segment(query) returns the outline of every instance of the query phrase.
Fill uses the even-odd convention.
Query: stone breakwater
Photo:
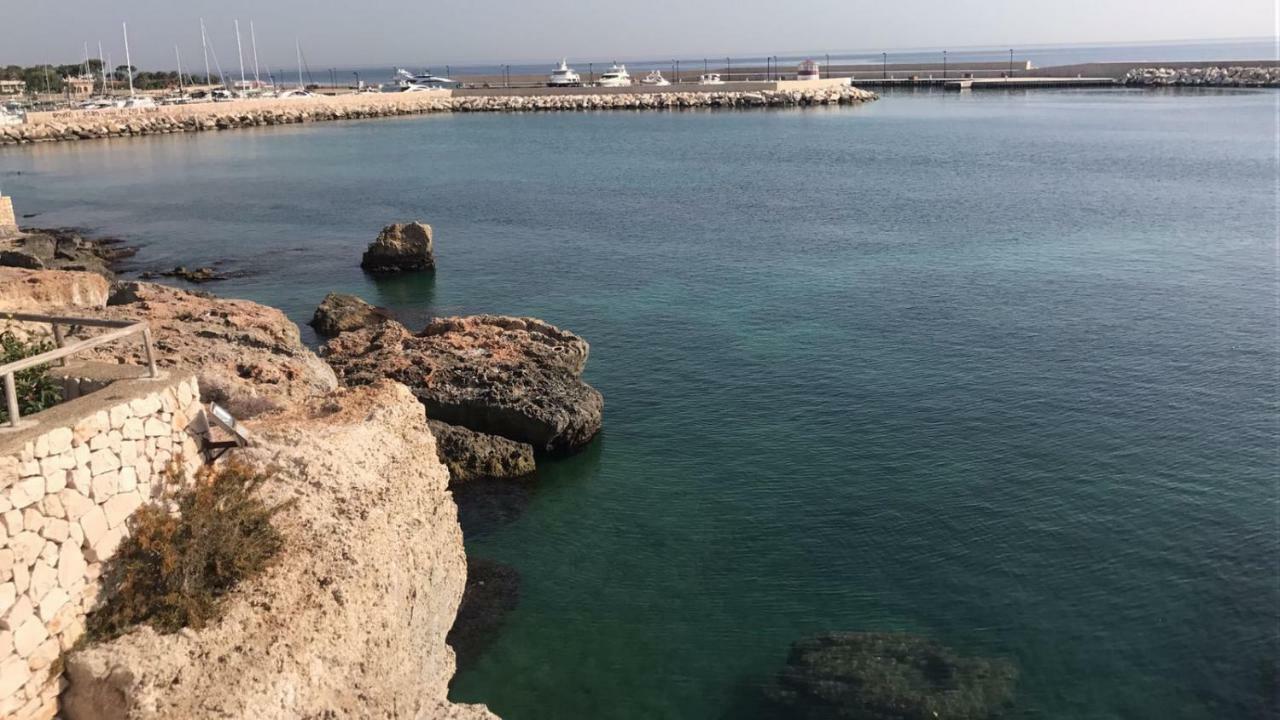
[[[1128,72],[1122,81],[1129,85],[1152,86],[1208,86],[1231,87],[1280,87],[1280,67],[1249,67],[1233,66],[1229,67],[1179,68],[1157,67],[1136,68]]]
[[[412,97],[394,96],[394,101],[331,98],[309,101],[251,102],[206,105],[163,108],[156,112],[132,114],[69,113],[34,122],[0,128],[0,145],[40,142],[66,141],[221,130],[314,122],[439,113],[634,110],[667,110],[713,108],[777,108],[786,107],[851,105],[878,99],[876,94],[848,86],[790,90],[710,92],[454,97],[415,92]]]

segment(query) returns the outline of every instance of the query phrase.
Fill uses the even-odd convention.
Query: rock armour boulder
[[[404,224],[394,224],[386,226],[362,256],[361,267],[369,272],[384,273],[418,270],[432,270],[435,266],[432,226],[419,222]]]
[[[389,313],[368,303],[360,298],[353,295],[334,293],[329,293],[317,308],[309,324],[322,336],[333,337],[345,332],[378,325],[390,319]]]

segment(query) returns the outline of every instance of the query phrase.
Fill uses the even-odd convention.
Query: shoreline
[[[794,83],[772,83],[769,88],[740,89],[736,83],[731,89],[712,91],[685,91],[466,96],[446,91],[423,93],[371,94],[340,96],[322,96],[305,100],[268,100],[162,107],[144,110],[72,111],[33,114],[26,123],[0,127],[0,146],[221,130],[302,123],[444,113],[547,112],[622,110],[673,110],[721,108],[733,109],[855,105],[879,99],[877,95],[842,82],[798,86]]]

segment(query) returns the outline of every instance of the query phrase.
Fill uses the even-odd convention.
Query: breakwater
[[[1229,67],[1201,67],[1181,68],[1159,67],[1142,67],[1131,70],[1124,76],[1123,81],[1130,85],[1153,86],[1209,86],[1232,87],[1280,87],[1280,67],[1257,67],[1231,66]]]
[[[673,110],[707,108],[769,108],[807,106],[851,105],[877,99],[875,93],[848,86],[827,86],[806,89],[712,92],[654,92],[607,94],[471,96],[456,97],[446,92],[387,95],[362,95],[293,100],[245,101],[231,103],[163,107],[138,112],[118,111],[43,113],[21,125],[0,127],[0,144],[65,141],[220,130],[299,123],[452,112],[525,112],[629,110]]]

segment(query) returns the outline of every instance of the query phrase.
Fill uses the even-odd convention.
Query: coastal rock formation
[[[0,242],[0,266],[15,267],[30,269],[50,269],[95,272],[109,278],[113,277],[110,265],[136,253],[136,248],[126,247],[114,239],[88,240],[72,229],[55,228],[51,229],[30,229],[12,238]]]
[[[278,469],[261,491],[267,504],[290,502],[275,517],[286,544],[277,562],[260,575],[241,584],[227,599],[222,619],[207,627],[164,636],[145,626],[115,640],[69,653],[65,659],[69,684],[63,695],[63,716],[70,719],[228,718],[278,720],[351,717],[493,719],[482,705],[454,705],[447,700],[447,687],[456,667],[454,654],[445,641],[462,597],[467,569],[454,504],[447,490],[448,472],[435,458],[434,441],[425,426],[422,407],[403,386],[384,382],[307,402],[251,427],[259,444],[238,454],[246,462]]]
[[[311,122],[451,112],[506,112],[785,107],[825,105],[853,105],[878,99],[876,95],[853,86],[812,88],[801,90],[765,90],[754,92],[689,92],[683,91],[606,94],[452,97],[423,93],[400,94],[387,98],[325,98],[318,102],[288,101],[229,111],[212,104],[163,108],[153,114],[137,115],[87,114],[73,119],[0,126],[0,145],[210,131]]]
[[[1123,80],[1127,85],[1154,86],[1199,86],[1230,87],[1280,87],[1280,67],[1250,67],[1233,66],[1229,67],[1203,67],[1185,68],[1151,67],[1134,68],[1127,73]]]
[[[366,271],[380,273],[434,269],[435,265],[433,250],[433,234],[431,226],[420,222],[404,224],[394,224],[384,227],[377,238],[369,245],[362,257],[361,266]]]
[[[517,442],[498,436],[473,431],[466,428],[429,419],[428,425],[436,439],[438,457],[450,469],[451,483],[463,483],[483,478],[498,479],[517,479],[531,475],[536,470],[532,445]]]
[[[769,690],[769,698],[784,710],[785,716],[819,720],[934,720],[941,717],[956,720],[982,720],[995,716],[1011,702],[1018,671],[1007,660],[960,657],[955,652],[927,638],[903,633],[833,633],[799,641],[793,645],[785,669],[779,674],[776,686]]]
[[[192,372],[198,375],[204,400],[219,402],[242,419],[287,402],[306,399],[336,389],[337,381],[332,370],[301,343],[298,328],[279,310],[243,300],[225,299],[144,282],[119,283],[108,302],[108,306],[95,315],[119,319],[147,319],[152,331],[158,364],[162,369],[175,368]],[[112,343],[85,354],[89,358],[144,365],[144,349],[137,343]]]
[[[357,296],[338,293],[329,293],[318,306],[309,324],[322,336],[333,337],[345,332],[378,325],[391,319],[389,313],[368,303]]]
[[[537,319],[484,315],[438,319],[416,335],[397,323],[342,334],[323,347],[322,354],[347,385],[364,385],[386,377],[407,384],[425,405],[432,419],[532,445],[536,451],[568,451],[587,444],[602,427],[603,396],[580,379],[588,354],[588,344],[579,337]]]
[[[82,272],[47,270],[40,271],[0,266],[0,320],[4,311],[17,312],[40,312],[63,311],[85,309],[100,309],[106,305],[109,292],[109,283],[102,275]]]

